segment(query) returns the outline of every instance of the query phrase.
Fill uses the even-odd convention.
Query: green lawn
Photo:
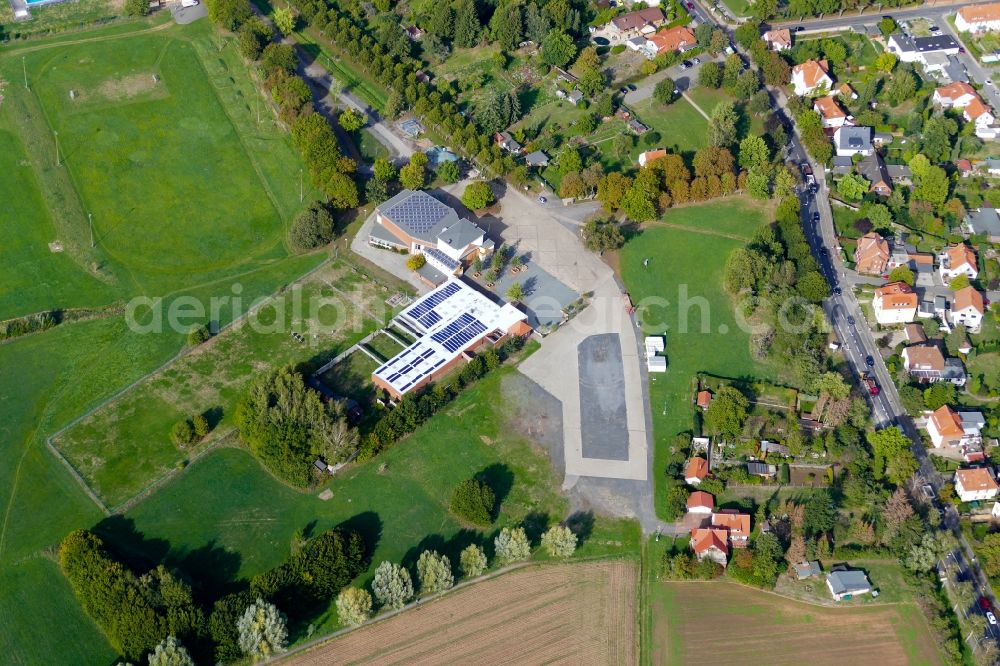
[[[622,278],[634,302],[640,306],[638,314],[646,334],[666,334],[667,373],[651,376],[650,396],[655,446],[653,475],[662,483],[662,470],[670,442],[676,434],[693,429],[693,413],[690,386],[697,372],[704,372],[731,377],[755,377],[766,380],[777,380],[777,369],[754,362],[749,355],[749,335],[736,325],[731,301],[721,285],[722,272],[729,252],[743,245],[742,241],[709,234],[715,231],[749,237],[765,220],[760,208],[744,198],[727,200],[667,211],[663,219],[666,223],[687,227],[693,231],[651,226],[625,245],[620,256]],[[669,305],[652,304],[642,308],[643,299],[666,299]],[[663,496],[657,487],[656,500],[658,511],[662,511]]]
[[[258,315],[176,362],[60,436],[55,444],[109,507],[116,507],[138,493],[148,484],[170,472],[194,451],[191,447],[181,450],[170,441],[170,430],[177,421],[197,413],[207,414],[214,431],[198,446],[203,448],[233,432],[233,407],[248,379],[270,368],[288,364],[318,367],[381,325],[366,315],[380,299],[374,288],[354,292],[350,301],[339,295],[350,290],[348,267],[341,262],[312,275],[300,289],[289,290],[285,296],[260,309]],[[337,304],[314,312],[306,308],[296,314],[296,301],[306,304],[322,299]],[[290,336],[291,330],[304,336],[304,344]]]
[[[351,398],[369,407],[374,403],[375,395],[375,390],[371,380],[372,373],[381,365],[366,353],[356,350],[324,373],[320,378],[322,382],[337,394]]]
[[[405,348],[392,338],[385,334],[380,334],[367,343],[368,347],[387,360],[391,359],[402,351]]]
[[[359,152],[364,162],[372,165],[377,158],[389,158],[389,151],[382,143],[377,140],[373,134],[366,129],[361,129],[355,136],[355,141]]]
[[[457,560],[456,550],[485,536],[457,522],[448,510],[451,489],[460,481],[486,469],[494,479],[506,479],[510,486],[496,526],[514,524],[532,513],[547,514],[551,520],[561,520],[568,511],[568,501],[558,493],[555,475],[546,455],[507,426],[504,409],[505,380],[517,371],[507,366],[465,391],[452,405],[393,448],[369,463],[350,467],[327,484],[334,497],[325,503],[314,494],[299,493],[273,480],[245,451],[227,448],[214,451],[112,525],[110,530],[117,543],[134,544],[142,552],[181,566],[217,592],[286,558],[293,532],[300,527],[315,533],[350,519],[377,544],[371,569],[384,559],[413,563],[420,550],[433,546]],[[633,524],[614,523],[600,530],[634,548],[637,538]],[[320,633],[336,625],[332,607],[315,621]],[[586,547],[596,553],[608,550],[596,541]]]
[[[706,146],[708,121],[684,98],[679,99],[669,106],[664,106],[650,97],[632,107],[641,121],[662,136],[658,146],[682,152],[693,152]],[[646,148],[638,147],[635,152],[639,153]]]
[[[35,210],[15,219],[18,227],[37,227],[23,236],[15,264],[32,262],[48,275],[47,264],[68,262],[50,253],[47,242],[59,240],[87,271],[100,274],[101,284],[81,270],[77,284],[61,290],[57,282],[47,306],[94,305],[114,295],[161,294],[258,268],[287,254],[283,241],[286,225],[301,206],[298,189],[299,160],[288,137],[270,122],[256,123],[258,94],[231,42],[217,41],[206,21],[160,32],[33,51],[23,58],[31,90],[8,85],[0,129],[18,134],[22,147],[6,158],[35,171],[36,185],[24,174],[28,196],[22,204]],[[35,289],[0,293],[0,314],[29,312],[40,304]],[[0,58],[0,75],[9,80],[21,80],[22,58]],[[87,214],[91,214],[98,248],[91,250]],[[32,192],[40,189],[48,211],[39,210]],[[58,131],[59,161],[56,165],[55,136]],[[53,276],[67,271],[56,267]]]
[[[66,2],[30,8],[31,20],[24,22],[15,22],[12,9],[9,3],[0,4],[0,32],[7,36],[18,39],[75,30],[94,23],[108,21],[118,18],[121,12],[121,5],[110,0],[77,0],[73,2]]]

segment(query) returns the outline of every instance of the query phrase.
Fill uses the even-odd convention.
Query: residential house
[[[993,138],[997,130],[992,127],[996,122],[996,117],[991,108],[984,103],[978,96],[963,109],[963,117],[966,121],[974,124],[976,134],[981,138]]]
[[[892,190],[892,180],[884,161],[881,155],[877,152],[873,152],[865,157],[857,164],[857,172],[871,183],[871,191],[881,196],[887,196],[891,194]]]
[[[843,126],[848,120],[848,115],[833,96],[827,96],[815,98],[813,108],[820,116],[823,127],[828,128],[838,128]]]
[[[956,412],[948,406],[944,405],[933,412],[928,419],[926,427],[935,448],[954,448],[966,446],[981,446],[981,431],[985,424],[985,420],[980,412]]]
[[[703,458],[699,457],[692,457],[686,463],[684,477],[686,483],[693,486],[699,485],[703,479],[709,474],[708,462]]]
[[[765,456],[771,453],[784,457],[791,457],[790,447],[766,440],[761,440],[760,447],[761,454]]]
[[[760,476],[766,478],[770,478],[775,476],[777,472],[776,466],[757,461],[751,461],[746,463],[747,467],[747,472],[751,475]]]
[[[700,491],[694,491],[689,496],[687,502],[687,512],[697,514],[711,514],[714,508],[714,499],[712,495],[706,492]]]
[[[980,163],[980,168],[984,168],[990,176],[1000,176],[1000,160],[996,159],[988,158],[984,163]]]
[[[922,324],[918,323],[911,323],[904,326],[904,331],[907,341],[912,344],[918,344],[928,341]]]
[[[640,167],[644,167],[658,159],[665,157],[668,154],[666,150],[662,149],[656,149],[654,150],[646,151],[640,154],[637,160]]]
[[[901,354],[904,368],[912,378],[920,382],[931,383],[939,381],[948,381],[959,386],[964,385],[966,380],[965,368],[960,359],[954,358],[945,358],[939,347],[931,344],[921,344],[904,347]]]
[[[945,77],[950,61],[953,56],[944,51],[935,52],[922,54],[923,69],[926,74],[937,74]]]
[[[805,96],[820,90],[830,91],[833,87],[833,80],[829,74],[829,66],[826,60],[809,60],[792,68],[792,83],[796,95]]]
[[[955,165],[960,177],[965,178],[970,177],[973,172],[973,167],[971,161],[965,158],[961,158],[955,161]]]
[[[697,46],[697,39],[693,31],[688,26],[677,26],[647,36],[646,50],[653,56],[664,53],[681,52]]]
[[[845,125],[837,129],[834,135],[834,147],[837,155],[849,157],[858,154],[865,156],[870,155],[873,151],[872,137],[873,131],[871,127],[855,126],[849,126]]]
[[[959,244],[945,249],[939,256],[939,273],[942,280],[947,284],[958,275],[964,275],[973,281],[978,275],[977,259],[974,252],[965,244]]]
[[[805,580],[814,576],[818,576],[823,572],[820,563],[816,560],[809,562],[804,562],[793,565],[797,580]]]
[[[959,9],[955,18],[955,28],[961,32],[979,32],[1000,30],[1000,2],[987,4],[963,6]]]
[[[878,275],[883,274],[886,270],[890,255],[889,243],[875,232],[869,232],[858,239],[854,256],[855,270],[860,273]]]
[[[872,302],[877,322],[883,325],[899,324],[912,321],[916,316],[918,304],[918,296],[909,285],[903,282],[895,282],[877,288]]]
[[[956,291],[953,297],[952,307],[949,314],[950,321],[953,326],[964,325],[969,331],[978,332],[985,314],[985,304],[983,295],[973,287],[969,286]]]
[[[728,554],[727,535],[725,530],[710,528],[697,528],[692,530],[691,535],[690,545],[698,560],[709,559],[723,566],[727,565]]]
[[[909,166],[905,165],[886,165],[886,170],[892,183],[900,185],[912,185],[912,172]]]
[[[477,225],[465,218],[459,218],[455,210],[423,191],[415,191],[406,189],[375,208],[375,222],[369,234],[369,243],[375,246],[425,255],[427,271],[418,274],[433,286],[443,283],[448,275],[460,275],[476,258],[485,259],[493,252],[494,244]]]
[[[853,172],[854,164],[852,158],[846,157],[834,156],[832,159],[832,171],[834,175],[841,176]]]
[[[506,131],[495,134],[495,143],[502,149],[514,155],[519,155],[522,151],[522,146],[513,137],[509,132]]]
[[[932,100],[934,104],[947,108],[966,108],[974,99],[978,98],[978,93],[966,82],[960,81],[935,89]]]
[[[827,586],[836,601],[853,598],[858,595],[867,594],[872,591],[870,582],[863,571],[857,570],[838,569],[831,572],[827,575]]]
[[[567,97],[568,101],[575,106],[579,104],[584,98],[583,93],[579,89],[575,89],[569,93]]]
[[[612,41],[621,41],[641,35],[651,34],[667,20],[660,8],[645,8],[640,10],[624,14],[613,19],[606,25],[606,29],[610,36]]]
[[[548,165],[549,157],[542,151],[534,151],[525,156],[525,164],[530,167],[542,168]]]
[[[781,51],[791,49],[793,43],[791,31],[788,29],[777,29],[764,32],[763,38],[764,42],[768,45],[769,49],[775,51]]]
[[[956,470],[954,481],[956,495],[964,502],[988,500],[996,497],[1000,488],[990,470],[986,468],[973,468]]]
[[[836,89],[830,93],[833,94],[838,94],[843,97],[853,100],[858,99],[858,95],[854,89],[849,85],[851,84],[845,82],[836,87]]]
[[[712,392],[708,390],[701,390],[697,395],[697,405],[700,409],[704,410],[708,409],[711,403],[713,396]]]
[[[728,542],[731,547],[741,548],[746,546],[751,530],[751,518],[749,514],[742,513],[737,510],[730,509],[726,509],[712,514],[712,520],[711,524],[713,528],[723,529],[727,532],[728,538]]]
[[[896,33],[887,39],[887,50],[895,55],[903,62],[918,62],[925,65],[927,54],[939,53],[947,55],[954,55],[959,53],[959,44],[949,35],[940,35],[915,38],[903,33]]]
[[[1000,243],[1000,210],[993,208],[987,208],[985,207],[968,211],[963,223],[966,230],[970,235],[980,235],[985,236],[990,243]]]

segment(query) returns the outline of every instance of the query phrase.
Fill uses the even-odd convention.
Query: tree
[[[783,551],[780,543],[774,534],[767,533],[758,535],[753,545],[752,562],[752,567],[754,574],[758,581],[767,586],[773,586],[780,571],[780,562],[783,556]]]
[[[802,535],[794,535],[791,540],[790,544],[785,554],[785,559],[789,566],[789,572],[796,565],[806,561],[806,548],[804,539]]]
[[[621,210],[625,213],[627,217],[635,221],[646,221],[655,218],[657,213],[655,203],[655,198],[659,193],[651,193],[637,182],[633,182],[631,186],[624,196],[621,201]]]
[[[194,415],[191,420],[191,422],[195,436],[199,439],[203,438],[210,432],[210,425],[207,419],[204,415],[199,413]]]
[[[454,30],[453,34],[455,46],[462,48],[474,47],[479,40],[481,25],[478,17],[474,0],[458,0],[455,7]]]
[[[984,572],[989,578],[1000,574],[1000,531],[986,535],[980,542],[980,546],[976,551],[980,553],[984,566]]]
[[[901,526],[909,520],[913,515],[913,508],[904,488],[898,487],[886,502],[882,515],[885,525],[884,541],[888,541],[897,533]]]
[[[543,61],[551,66],[564,67],[573,59],[576,54],[576,48],[571,37],[561,30],[553,30],[547,34],[541,45],[541,56]]]
[[[927,572],[932,571],[940,560],[953,550],[955,544],[953,538],[943,532],[929,532],[924,534],[918,544],[913,545],[903,559],[905,566],[910,569],[917,572]]]
[[[898,61],[897,56],[891,52],[885,51],[878,55],[875,60],[874,63],[875,68],[879,71],[887,74],[891,73]]]
[[[289,232],[289,240],[294,249],[304,252],[328,245],[334,239],[334,220],[328,209],[321,202],[313,202],[308,208],[297,215]]]
[[[811,390],[819,395],[825,393],[835,399],[843,399],[848,397],[850,393],[850,387],[844,380],[843,376],[837,372],[826,372],[817,376],[814,380],[811,386]]]
[[[212,22],[229,31],[237,31],[241,25],[252,17],[253,13],[247,0],[207,0],[207,10],[209,18]]]
[[[886,16],[879,21],[878,26],[880,33],[887,38],[895,32],[897,28],[896,22],[890,17]]]
[[[287,643],[287,626],[285,617],[273,604],[269,603],[258,597],[256,601],[246,610],[238,622],[239,644],[244,654],[255,660],[265,660],[285,651]]]
[[[297,61],[294,49],[289,44],[270,43],[265,46],[262,52],[261,61],[261,65],[265,73],[269,75],[277,71],[282,71],[286,73],[291,74],[295,72]],[[325,119],[320,118],[325,123]]]
[[[739,145],[739,165],[746,169],[764,166],[770,162],[770,150],[762,137],[754,135],[750,135],[743,139]]]
[[[713,88],[719,88],[722,83],[723,77],[723,71],[719,64],[713,61],[709,61],[702,65],[698,75],[698,81],[701,86]]]
[[[451,39],[454,34],[454,13],[450,3],[446,2],[442,2],[434,4],[427,27],[428,31],[432,34],[442,39]]]
[[[454,585],[454,578],[448,557],[431,550],[425,550],[420,556],[417,563],[417,570],[421,594],[426,595],[449,589]]]
[[[743,100],[749,100],[761,87],[759,76],[755,70],[747,69],[738,78],[734,87],[734,93],[737,98]]]
[[[416,271],[423,267],[426,263],[426,258],[421,252],[410,256],[406,262],[407,268],[413,271]]]
[[[460,171],[456,161],[446,161],[437,168],[437,174],[445,183],[456,183],[461,177]]]
[[[847,199],[853,201],[861,200],[871,189],[871,184],[862,176],[855,174],[847,174],[840,179],[838,186],[838,191]]]
[[[727,147],[735,143],[737,138],[738,115],[732,102],[720,102],[714,109],[709,120],[708,133],[708,141],[711,146]]]
[[[674,80],[668,77],[661,80],[656,84],[653,94],[654,99],[664,105],[668,105],[674,102],[677,96],[676,90],[677,90]]]
[[[487,564],[487,558],[481,547],[475,544],[471,544],[461,551],[459,562],[462,575],[466,578],[472,578],[480,576],[486,570]]]
[[[709,430],[719,434],[728,439],[734,439],[740,434],[748,412],[749,402],[745,396],[737,389],[731,386],[725,386],[718,391],[705,415],[705,423]]]
[[[499,6],[490,20],[490,30],[494,39],[504,51],[513,52],[523,39],[523,18],[522,14],[523,6],[519,3],[507,3]]]
[[[763,200],[770,198],[770,177],[766,168],[756,166],[749,169],[746,178],[746,187],[747,191],[752,197]]]
[[[570,146],[566,146],[560,153],[559,158],[559,169],[560,175],[564,175],[582,170],[583,164],[582,158],[578,150]]]
[[[496,495],[490,486],[479,480],[474,478],[464,480],[457,485],[452,494],[450,507],[453,513],[467,521],[482,526],[488,525],[492,522],[494,513],[496,509]]]
[[[340,591],[336,599],[337,612],[340,623],[347,626],[357,626],[368,620],[372,611],[372,598],[367,590],[353,587],[346,587]]]
[[[168,636],[156,646],[152,654],[148,655],[148,662],[149,666],[194,666],[194,662],[187,650],[174,636]]]
[[[373,174],[375,178],[383,182],[388,182],[395,178],[397,174],[396,168],[388,159],[379,157],[375,159],[373,166]]]
[[[523,528],[519,527],[511,529],[504,527],[494,541],[496,558],[504,565],[528,559],[531,553],[531,547]]]
[[[566,526],[555,525],[543,534],[541,538],[541,543],[550,556],[565,559],[571,557],[575,550],[577,545],[577,536]]]
[[[171,438],[176,446],[185,446],[191,444],[195,439],[195,432],[189,419],[184,418],[175,423],[171,431]]]
[[[315,452],[326,461],[332,463],[344,463],[357,451],[360,439],[357,429],[349,425],[342,402],[335,402],[330,405],[331,418],[322,420],[317,426],[315,437],[316,441]]]
[[[238,47],[243,57],[248,60],[255,61],[259,59],[264,48],[270,41],[271,37],[271,29],[259,18],[254,16],[240,27],[238,34]],[[148,0],[142,0],[146,1],[148,7]]]
[[[399,175],[400,183],[404,188],[413,190],[422,189],[425,185],[426,180],[425,167],[419,163],[415,163],[412,159],[409,163],[400,170]]]
[[[872,448],[874,456],[872,468],[876,478],[884,477],[897,486],[904,484],[918,467],[910,446],[910,441],[897,426],[868,433],[867,439]]]
[[[124,7],[125,16],[131,16],[135,17],[142,16],[147,16],[150,12],[150,7],[149,0],[125,0]]]
[[[384,560],[376,569],[372,584],[374,595],[381,606],[397,609],[402,608],[408,600],[412,599],[414,591],[411,578],[409,572],[404,568],[394,563]]]
[[[473,210],[480,210],[492,205],[495,201],[495,195],[487,182],[483,181],[475,181],[467,186],[462,196],[462,203],[467,207]]]
[[[806,504],[802,524],[805,535],[812,537],[824,535],[833,529],[836,521],[837,510],[833,500],[828,492],[821,491],[814,494]]]
[[[604,220],[598,219],[592,219],[587,221],[581,231],[585,245],[589,250],[600,253],[607,251],[620,249],[625,244],[625,239],[615,219]]]
[[[927,409],[931,410],[935,410],[945,405],[950,405],[955,404],[957,391],[954,385],[946,381],[936,382],[924,390],[924,402]]]
[[[946,173],[943,168],[935,166],[930,166],[922,177],[916,178],[916,182],[912,191],[914,198],[929,202],[935,205],[940,205],[944,203],[948,196],[950,182]]]
[[[343,129],[348,132],[354,132],[361,129],[366,123],[365,115],[353,109],[349,108],[339,114],[338,118],[338,122]]]
[[[386,182],[373,177],[367,181],[365,185],[365,197],[368,202],[377,204],[385,201],[389,198],[388,187]]]
[[[891,270],[888,277],[888,282],[904,282],[912,287],[915,283],[915,277],[913,271],[903,264]]]
[[[517,302],[522,300],[525,296],[522,284],[519,282],[513,282],[509,287],[506,293],[507,300],[511,302]]]
[[[282,35],[289,35],[294,32],[296,21],[296,17],[291,8],[286,6],[282,8],[276,8],[273,12],[272,17],[275,25]]]
[[[960,274],[951,279],[949,283],[949,288],[953,291],[957,291],[969,287],[971,283],[967,275],[965,274]]]

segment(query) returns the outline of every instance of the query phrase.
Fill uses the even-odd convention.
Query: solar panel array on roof
[[[460,262],[453,259],[436,248],[424,248],[423,253],[424,251],[425,256],[436,261],[450,270],[453,271],[458,268]]]
[[[464,313],[453,322],[431,336],[433,340],[446,348],[449,352],[454,353],[465,347],[470,341],[486,332],[486,326],[476,318],[468,313]]]
[[[445,217],[454,213],[453,209],[440,202],[424,192],[417,192],[383,212],[384,215],[397,225],[416,233],[427,233]]]
[[[438,305],[448,298],[458,293],[461,288],[456,282],[450,282],[441,289],[432,293],[426,298],[413,305],[410,309],[402,313],[418,321],[426,314],[430,312]]]

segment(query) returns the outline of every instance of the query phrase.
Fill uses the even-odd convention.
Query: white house
[[[694,491],[689,496],[687,502],[687,513],[700,514],[707,516],[713,512],[714,508],[714,499],[712,495],[703,491]]]
[[[958,497],[964,502],[988,500],[996,497],[1000,488],[990,471],[986,468],[974,468],[956,470],[954,481],[955,491]]]
[[[637,161],[640,167],[644,167],[659,159],[665,157],[669,153],[664,149],[655,149],[653,150],[645,151],[638,156]]]
[[[895,55],[903,62],[918,62],[922,64],[927,64],[926,57],[931,54],[958,55],[960,46],[950,35],[939,35],[915,38],[903,33],[897,33],[889,37],[887,44],[887,50]]]
[[[829,96],[819,97],[815,99],[813,108],[820,116],[823,127],[828,128],[838,128],[843,126],[848,120],[848,115],[833,96]]]
[[[950,323],[954,326],[961,325],[974,332],[979,330],[985,311],[985,302],[982,294],[973,287],[969,286],[955,292],[949,316]]]
[[[903,282],[895,282],[876,288],[872,303],[877,322],[883,325],[901,324],[913,321],[916,317],[919,299],[917,295],[909,285]]]
[[[789,29],[776,29],[767,31],[763,35],[763,39],[770,49],[774,51],[790,50],[792,46],[792,35]]]
[[[874,149],[872,143],[873,131],[871,127],[843,125],[834,132],[834,144],[837,156],[842,157],[851,157],[856,154],[867,156],[871,155]]]
[[[1000,30],[1000,2],[994,3],[963,7],[959,9],[955,18],[955,28],[961,32],[976,32]]]
[[[939,105],[945,108],[964,108],[971,104],[973,100],[978,98],[978,93],[966,82],[962,81],[958,81],[945,86],[936,88],[932,100],[934,104]]]
[[[707,476],[709,471],[706,459],[696,456],[689,459],[686,465],[684,476],[686,483],[693,486],[698,486],[701,482]]]
[[[964,275],[973,281],[978,275],[978,267],[975,253],[966,244],[959,244],[948,248],[939,255],[939,271],[942,281],[948,284],[951,280],[960,275]]]
[[[858,570],[837,569],[827,575],[827,585],[834,599],[838,601],[871,592],[871,586],[865,572]]]
[[[981,431],[985,424],[985,420],[980,412],[955,412],[949,406],[945,405],[931,413],[928,419],[926,427],[935,448],[954,448],[973,445],[981,445]]]
[[[723,566],[727,565],[728,553],[728,535],[725,529],[705,528],[694,528],[691,533],[690,546],[699,560],[709,559]]]
[[[833,86],[833,80],[829,75],[829,66],[826,60],[809,60],[792,68],[792,82],[796,95],[802,96],[809,95],[818,90],[830,91]]]

